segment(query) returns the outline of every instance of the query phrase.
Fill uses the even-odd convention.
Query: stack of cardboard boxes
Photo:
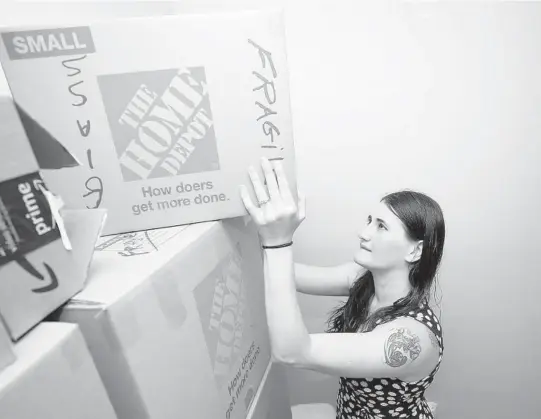
[[[15,110],[13,102],[8,98],[1,98],[0,103],[0,143],[2,147],[0,158],[0,319],[0,417],[23,419],[41,417],[83,418],[75,412],[86,411],[97,417],[112,419],[117,418],[79,328],[69,324],[41,322],[44,318],[83,288],[94,245],[100,231],[105,211],[90,211],[72,210],[65,213],[63,219],[53,222],[52,212],[36,161]],[[57,222],[62,222],[68,236],[63,241]],[[64,243],[69,243],[70,251]]]
[[[279,419],[291,417],[283,372],[271,359],[265,310],[262,258],[256,228],[245,216],[237,185],[248,184],[247,166],[258,166],[260,157],[283,160],[292,189],[296,190],[282,19],[280,13],[258,13],[137,19],[62,27],[2,29],[0,57],[13,97],[0,99],[0,417],[23,419],[48,416],[57,419],[169,419],[187,417],[202,419]]]

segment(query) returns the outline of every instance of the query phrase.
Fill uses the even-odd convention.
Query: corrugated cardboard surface
[[[12,364],[15,360],[15,356],[14,354],[11,340],[0,318],[0,372],[7,366]]]
[[[15,345],[17,361],[0,373],[0,417],[7,419],[30,419],[43,418],[66,419],[87,419],[91,418],[108,419],[116,419],[115,414],[80,331],[75,325],[68,324],[43,322],[28,334]]]
[[[257,235],[251,226],[246,226],[241,218],[221,222],[200,223],[181,228],[163,229],[123,236],[125,244],[113,238],[103,238],[98,246],[91,268],[88,286],[61,311],[59,319],[80,324],[119,419],[176,419],[181,415],[203,419],[238,419],[245,418],[270,359],[270,351],[266,326],[262,261]],[[133,256],[133,247],[139,246],[140,254]],[[142,244],[139,239],[152,242]]]
[[[109,234],[241,216],[246,213],[238,191],[238,184],[249,182],[247,167],[253,165],[259,170],[261,156],[283,160],[286,173],[295,195],[294,153],[283,20],[280,12],[261,12],[191,15],[114,20],[66,27],[3,28],[0,40],[0,58],[14,98],[23,109],[74,154],[81,163],[80,167],[44,172],[45,179],[53,192],[62,196],[68,205],[77,208],[105,208],[110,212],[104,233]],[[27,39],[35,41],[23,47],[29,53],[14,57],[15,45]]]

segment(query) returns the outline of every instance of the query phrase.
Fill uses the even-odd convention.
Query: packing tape
[[[187,310],[182,300],[178,285],[177,279],[172,271],[166,275],[155,279],[152,283],[152,287],[154,294],[158,301],[158,304],[162,312],[170,327],[174,329],[180,329],[186,320],[188,315]]]
[[[70,335],[66,337],[61,347],[61,353],[68,364],[72,372],[79,370],[84,363],[86,359],[91,358],[91,356],[86,345],[83,335],[79,327],[75,326]]]
[[[64,204],[63,200],[58,196],[56,196],[49,191],[40,183],[39,187],[49,204],[52,216],[53,222],[53,227],[57,226],[60,233],[61,239],[65,248],[68,250],[72,250],[72,246],[62,217],[60,214],[60,210],[63,208]]]
[[[113,324],[110,311],[102,310],[95,316],[94,321],[98,322],[97,333],[101,332],[108,348],[99,347],[99,351],[112,352],[101,355],[111,359],[104,363],[101,356],[94,361],[118,417],[134,419],[151,419],[150,415],[141,394],[140,389],[133,375],[132,366],[126,352],[131,347],[140,339],[139,325],[134,317],[132,323],[124,321],[121,327],[117,327]],[[125,310],[122,318],[125,320],[129,314],[129,310]],[[102,345],[100,340],[97,344]]]
[[[250,386],[247,391],[244,400],[245,410],[248,411],[251,405],[251,403],[255,394],[255,392],[253,386]]]
[[[212,273],[216,266],[223,262],[231,251],[231,244],[221,225],[217,222],[212,228],[206,231],[187,247],[183,249],[165,265],[152,282],[152,287],[160,308],[170,327],[177,329],[181,328],[188,316],[188,311],[182,300],[182,292],[188,294]]]
[[[122,308],[115,307],[115,317],[114,322],[110,310],[104,310],[97,314],[96,319],[100,324],[102,333],[111,350],[117,352],[123,352],[136,344],[140,338],[141,334],[136,312],[133,308],[134,304],[124,304]]]

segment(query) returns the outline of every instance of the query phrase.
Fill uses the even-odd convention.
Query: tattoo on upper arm
[[[406,328],[399,328],[397,329],[393,329],[385,342],[384,353],[385,351],[385,363],[392,367],[399,367],[405,365],[408,360],[414,360],[421,354],[421,346],[419,337]]]

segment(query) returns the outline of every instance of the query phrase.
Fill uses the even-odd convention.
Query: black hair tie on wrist
[[[279,245],[273,246],[268,246],[262,245],[262,248],[265,249],[274,249],[287,247],[292,245],[293,244],[292,240],[291,242]]]

